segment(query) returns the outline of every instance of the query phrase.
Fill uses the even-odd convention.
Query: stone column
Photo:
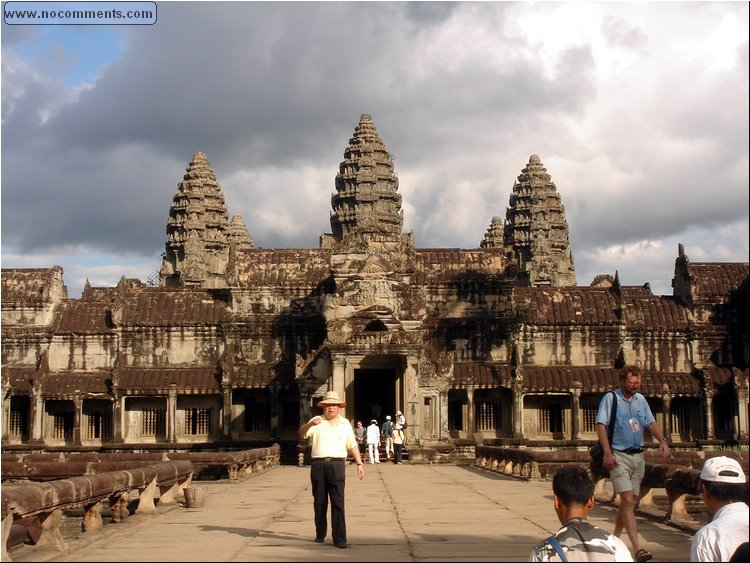
[[[222,420],[222,440],[231,440],[232,436],[232,389],[231,385],[226,384],[222,386],[223,407],[222,412],[223,413]]]
[[[82,412],[82,406],[83,400],[81,396],[77,395],[74,399],[74,409],[73,432],[73,444],[77,446],[82,445],[82,431],[81,424],[83,419]]]
[[[738,400],[737,423],[735,427],[736,431],[736,439],[740,442],[747,443],[750,432],[748,426],[748,409],[749,399],[748,380],[746,376],[736,368],[733,367],[735,388]]]
[[[340,399],[345,400],[346,397],[345,392],[346,358],[345,354],[335,354],[332,359],[333,367],[331,380],[329,382],[329,390],[335,391],[338,395]]]
[[[512,388],[513,392],[513,438],[524,438],[522,423],[523,415],[523,394],[520,385],[514,384]]]
[[[671,396],[666,392],[662,395],[663,403],[663,409],[664,419],[662,427],[662,431],[667,440],[671,441],[673,432],[671,414]]]
[[[270,431],[272,436],[278,437],[279,433],[280,405],[279,400],[280,390],[278,384],[269,384],[270,400]]]
[[[3,386],[3,393],[2,426],[2,435],[1,439],[3,444],[8,443],[9,437],[10,409],[11,398]]]
[[[712,403],[713,405],[713,384],[705,370],[702,370],[702,378],[704,382],[704,398],[703,396],[704,404],[705,425],[706,439],[715,439]]]
[[[580,408],[580,398],[582,387],[582,383],[575,381],[571,390],[571,394],[572,404],[571,403],[572,421],[571,427],[572,435],[572,440],[580,440],[580,434],[581,419]]]
[[[422,444],[421,411],[420,405],[421,399],[418,377],[419,361],[418,356],[408,355],[404,377],[404,415],[408,424],[406,435],[406,444]]]
[[[472,440],[476,431],[475,410],[473,394],[474,390],[473,388],[467,388],[467,438]]]
[[[112,418],[113,424],[112,433],[113,431],[112,438],[114,443],[124,443],[123,427],[124,405],[125,398],[115,394],[112,401]]]
[[[176,384],[171,384],[168,392],[166,426],[167,436],[166,438],[168,443],[176,443],[176,411],[177,389]]]
[[[41,391],[41,387],[35,384],[32,388],[32,399],[30,407],[30,417],[32,426],[30,442],[40,444],[44,443],[44,402]]]
[[[448,390],[443,390],[439,392],[440,425],[440,434],[437,439],[443,440],[449,437],[449,401]]]

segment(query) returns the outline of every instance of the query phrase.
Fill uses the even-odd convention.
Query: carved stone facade
[[[561,197],[538,156],[532,155],[515,182],[504,222],[495,216],[477,249],[418,249],[412,234],[402,232],[403,214],[393,162],[369,115],[363,115],[343,155],[332,198],[331,230],[315,249],[256,249],[240,216],[229,219],[222,191],[204,154],[196,152],[176,193],[169,214],[165,252],[158,289],[124,277],[114,289],[86,286],[81,299],[68,299],[60,268],[2,270],[2,342],[3,444],[18,447],[185,447],[200,444],[226,447],[275,440],[296,444],[298,424],[312,415],[318,398],[331,388],[347,399],[346,416],[366,420],[402,410],[409,421],[407,441],[412,447],[464,440],[545,446],[582,445],[595,439],[594,419],[599,397],[617,383],[618,368],[627,363],[640,365],[645,373],[644,391],[665,433],[682,446],[748,439],[748,263],[690,263],[681,246],[676,261],[672,296],[654,296],[648,287],[621,287],[618,275],[601,275],[589,286],[577,286]]]

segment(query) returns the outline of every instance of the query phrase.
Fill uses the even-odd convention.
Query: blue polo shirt
[[[655,419],[645,398],[641,393],[635,393],[629,400],[624,398],[619,387],[613,391],[618,401],[614,432],[611,445],[612,449],[623,450],[634,448],[642,448],[644,443],[643,434],[645,428],[654,423]],[[608,391],[600,403],[596,419],[596,424],[602,424],[608,429],[612,402],[612,394]]]

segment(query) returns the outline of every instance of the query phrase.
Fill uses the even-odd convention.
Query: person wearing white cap
[[[733,555],[743,544],[746,551],[749,540],[749,514],[747,481],[741,466],[736,460],[723,456],[706,459],[700,474],[699,488],[711,520],[695,534],[691,548],[690,561],[734,561]]]
[[[322,543],[327,535],[327,517],[329,498],[331,506],[331,526],[334,545],[339,548],[347,548],[347,540],[345,514],[345,476],[347,452],[351,452],[357,464],[357,473],[360,480],[364,479],[364,467],[353,430],[348,420],[340,415],[340,408],[346,405],[345,401],[340,400],[336,391],[328,391],[317,405],[324,409],[324,415],[314,417],[299,428],[299,434],[303,439],[312,438],[311,480],[314,505],[316,534],[315,542]]]

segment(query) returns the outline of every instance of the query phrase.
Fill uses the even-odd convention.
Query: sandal
[[[652,559],[654,557],[653,556],[648,550],[644,549],[639,549],[637,553],[636,552],[635,561],[638,562],[646,562]]]

